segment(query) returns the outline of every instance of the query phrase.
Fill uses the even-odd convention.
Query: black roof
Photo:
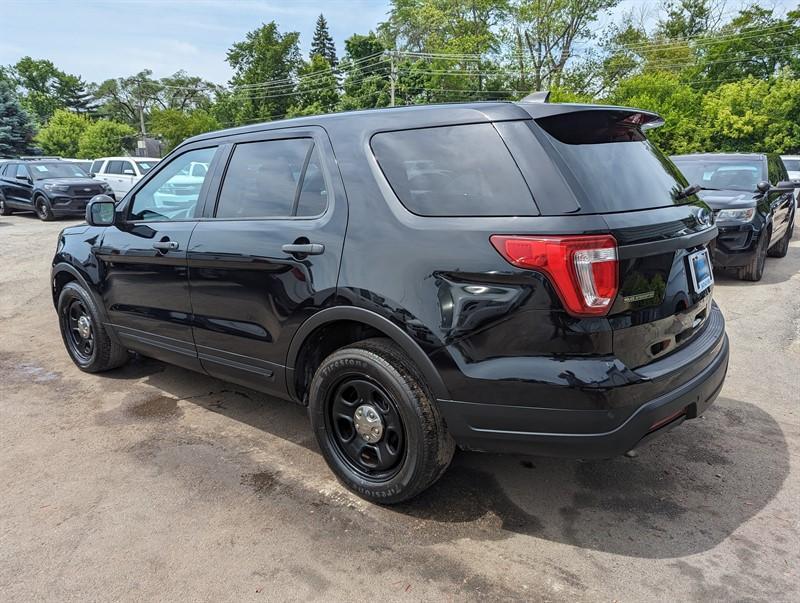
[[[544,117],[580,111],[614,111],[642,115],[642,124],[659,125],[664,122],[657,114],[637,109],[602,105],[531,102],[487,101],[483,102],[419,105],[350,111],[273,121],[243,126],[201,134],[187,140],[184,144],[232,135],[294,127],[317,126],[335,128],[345,126],[350,130],[357,129],[365,132],[409,128],[431,127],[435,125],[517,120]]]

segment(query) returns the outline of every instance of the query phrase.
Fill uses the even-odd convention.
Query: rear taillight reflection
[[[540,271],[549,276],[568,312],[576,316],[601,316],[607,313],[618,291],[618,269],[616,240],[610,235],[588,236],[583,235],[569,236],[549,236],[493,235],[490,242],[506,260],[518,267]]]

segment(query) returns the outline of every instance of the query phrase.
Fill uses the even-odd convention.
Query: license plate
[[[707,249],[703,249],[688,256],[690,271],[695,292],[700,293],[704,291],[713,284],[713,273],[709,256]]]

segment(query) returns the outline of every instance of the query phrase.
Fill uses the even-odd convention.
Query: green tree
[[[338,81],[328,62],[320,54],[312,54],[310,62],[302,66],[298,73],[297,93],[294,97],[295,103],[288,111],[289,116],[321,114],[331,112],[338,106],[339,98]]]
[[[62,108],[85,112],[89,110],[89,98],[85,82],[78,76],[68,74],[59,69],[49,60],[36,60],[26,56],[21,59],[7,71],[19,89],[22,103],[39,123],[46,123],[57,109]]]
[[[37,142],[41,147],[45,154],[69,157],[76,157],[79,151],[79,140],[90,124],[89,118],[64,109],[57,109],[46,126],[42,128],[36,138]]]
[[[235,108],[234,120],[239,123],[261,119],[266,120],[282,116],[287,113],[292,104],[295,91],[295,77],[301,64],[301,58],[298,44],[299,32],[280,33],[276,23],[273,21],[247,33],[245,40],[234,44],[227,52],[227,60],[235,73],[229,82],[234,89],[230,101]]]
[[[92,159],[98,157],[120,155],[131,146],[137,131],[127,124],[106,120],[98,120],[87,127],[79,140],[78,157]]]
[[[169,109],[158,109],[153,111],[150,116],[150,131],[155,135],[161,137],[165,145],[165,151],[171,150],[187,138],[221,128],[220,124],[216,118],[204,109],[196,109],[190,112],[185,112],[178,109],[171,108]]]
[[[648,136],[667,154],[675,154],[702,151],[707,144],[709,133],[701,110],[702,98],[700,93],[681,81],[676,74],[667,72],[643,73],[623,80],[616,89],[613,96],[609,99],[611,103],[639,108],[656,112],[666,120],[664,125],[648,132]]]
[[[345,49],[346,53],[341,65],[342,72],[346,74],[343,83],[343,93],[340,103],[340,108],[346,110],[381,107],[388,106],[390,98],[388,72],[386,61],[379,55],[386,49],[375,33],[371,32],[367,35],[355,34],[345,41]]]
[[[524,50],[529,66],[528,71],[532,90],[540,90],[550,87],[560,87],[563,74],[570,60],[574,57],[576,44],[590,40],[594,37],[592,26],[602,13],[616,6],[621,0],[518,0],[513,3],[510,18],[510,35],[517,45]]]
[[[0,77],[0,157],[27,154],[33,151],[31,144],[35,132],[33,124],[27,112],[23,109],[11,84]]]
[[[317,19],[310,49],[310,57],[313,61],[313,56],[318,56],[326,60],[329,66],[334,68],[338,65],[338,61],[334,42],[329,32],[327,21],[321,13]]]

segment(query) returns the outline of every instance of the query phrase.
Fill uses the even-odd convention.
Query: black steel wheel
[[[335,388],[328,402],[326,431],[333,447],[343,460],[355,471],[374,480],[386,480],[396,473],[405,451],[405,440],[403,424],[395,400],[377,383],[356,374],[343,379],[339,386]]]
[[[78,299],[73,299],[65,309],[66,315],[65,319],[68,325],[67,342],[71,352],[85,363],[89,363],[95,350],[95,346],[94,331],[92,325],[92,319],[82,300]]]
[[[381,504],[395,504],[412,498],[433,484],[442,474],[450,463],[455,447],[428,387],[416,366],[396,343],[384,338],[372,338],[341,348],[325,358],[315,372],[309,388],[309,413],[316,438],[326,462],[344,485],[363,498]]]
[[[81,370],[92,373],[104,371],[120,366],[128,360],[128,351],[114,340],[108,333],[92,296],[77,281],[66,283],[59,294],[57,306],[60,329],[65,346],[72,360]]]
[[[0,215],[5,216],[11,215],[14,212],[7,205],[4,196],[0,192]]]
[[[34,203],[34,207],[37,215],[41,220],[46,221],[50,221],[54,219],[54,215],[48,201],[44,197],[40,196],[35,199]]]

